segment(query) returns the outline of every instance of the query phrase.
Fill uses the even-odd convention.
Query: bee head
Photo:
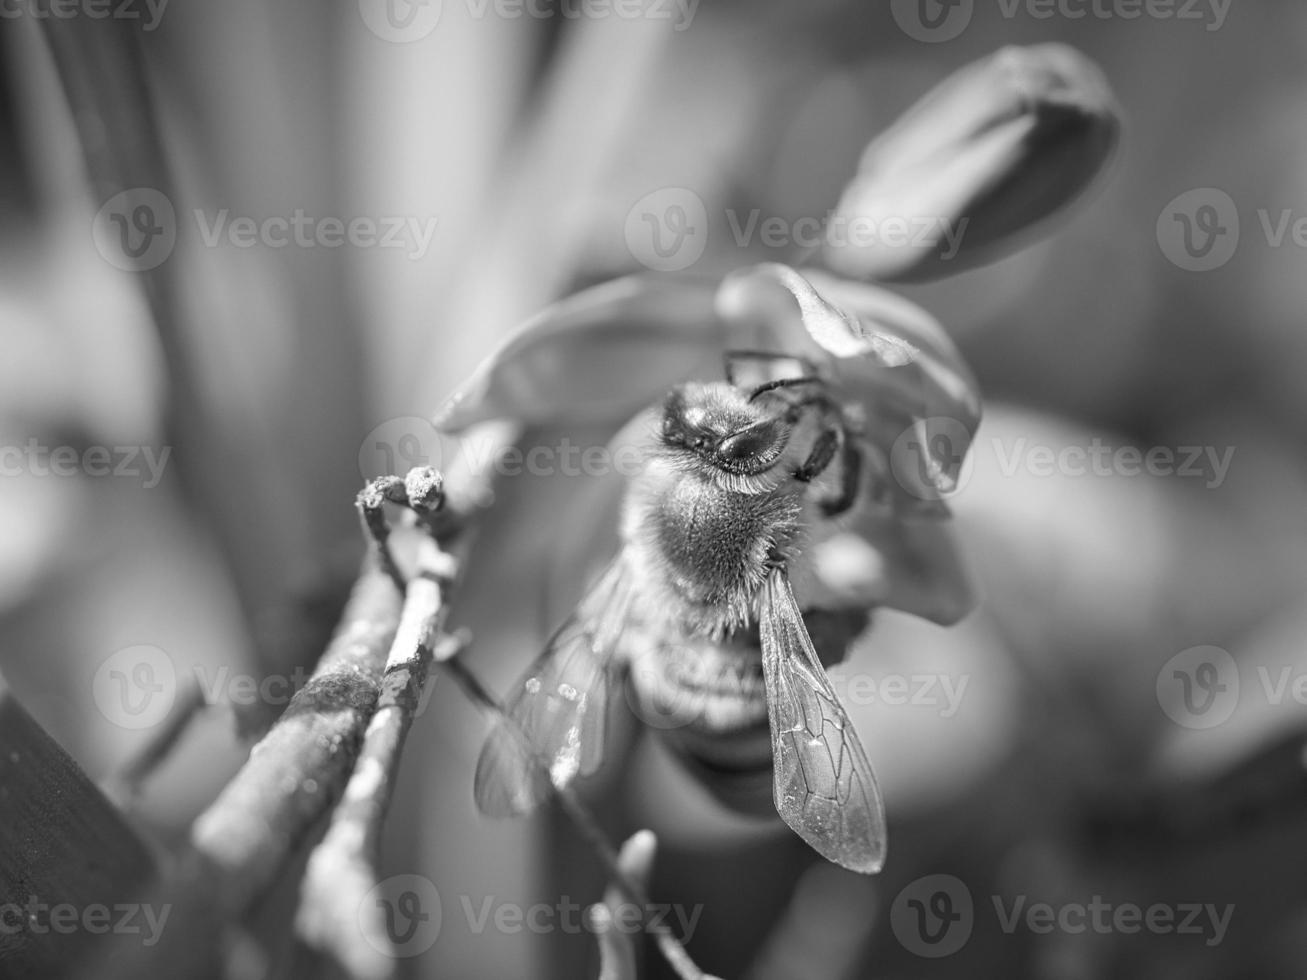
[[[687,385],[672,389],[664,403],[661,436],[664,445],[673,449],[688,452],[719,469],[732,474],[753,475],[761,473],[773,466],[783,453],[789,441],[793,425],[787,414],[778,415],[743,398],[736,389],[724,386]]]

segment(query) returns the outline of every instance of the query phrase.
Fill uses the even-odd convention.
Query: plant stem
[[[643,888],[621,869],[618,859],[618,853],[586,805],[570,787],[557,787],[549,780],[564,812],[576,827],[582,838],[598,857],[610,878],[630,901],[646,912],[649,905],[648,895]],[[494,720],[525,743],[526,737],[496,699],[459,657],[451,657],[442,664],[455,678],[471,701],[486,711]],[[681,980],[708,980],[707,975],[693,960],[684,946],[663,923],[646,922],[646,929],[654,938],[661,953]],[[541,767],[548,768],[533,749],[529,754]]]

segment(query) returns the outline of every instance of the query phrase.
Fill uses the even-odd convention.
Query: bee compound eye
[[[761,464],[770,464],[779,454],[783,446],[785,432],[779,431],[775,423],[769,423],[745,429],[725,439],[717,448],[717,454],[723,461],[736,464],[755,461]]]

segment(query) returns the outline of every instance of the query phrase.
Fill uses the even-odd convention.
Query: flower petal
[[[857,517],[851,529],[880,552],[884,560],[884,572],[889,592],[881,602],[885,606],[919,616],[941,625],[952,625],[968,614],[976,606],[977,598],[970,575],[964,562],[951,524],[932,520],[905,520],[867,510]]]
[[[521,327],[450,397],[436,417],[437,428],[456,432],[474,423],[498,417],[537,425],[565,422],[621,422],[661,397],[669,387],[695,376],[720,376],[724,333],[713,312],[714,282],[638,274],[585,290],[555,304]]]
[[[763,264],[738,271],[725,279],[717,296],[717,312],[725,322],[729,346],[799,353],[834,365],[836,393],[862,407],[864,431],[872,444],[885,454],[882,470],[898,512],[945,516],[941,496],[953,489],[981,416],[980,400],[974,379],[943,328],[922,308],[885,290],[814,271],[799,272],[779,264]]]
[[[846,233],[831,237],[821,256],[826,265],[842,274],[864,279],[910,279],[946,275],[993,260],[1026,242],[1013,237],[1079,197],[1102,168],[1118,142],[1119,122],[1112,94],[1100,69],[1081,53],[1061,44],[1009,47],[951,74],[867,147],[855,178],[844,191],[831,222]],[[892,234],[888,220],[901,225]]]

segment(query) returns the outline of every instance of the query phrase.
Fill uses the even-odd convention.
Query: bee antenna
[[[748,401],[752,402],[765,393],[778,389],[798,386],[807,384],[822,383],[822,378],[815,376],[800,376],[802,377],[777,379],[763,384],[753,389],[750,394]]]

